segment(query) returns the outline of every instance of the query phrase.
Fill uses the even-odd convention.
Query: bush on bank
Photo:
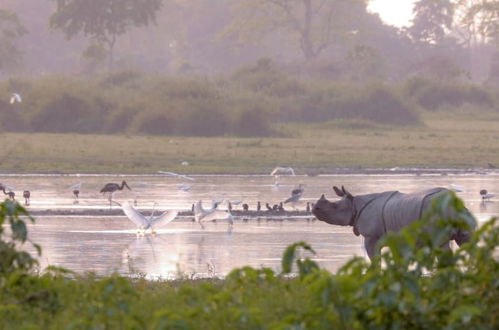
[[[289,72],[269,59],[262,59],[253,64],[244,66],[227,77],[211,77],[191,75],[175,76],[158,76],[132,71],[121,71],[102,76],[83,78],[60,75],[50,75],[31,78],[16,77],[0,82],[0,127],[5,131],[62,132],[82,133],[174,135],[199,136],[266,136],[278,134],[272,128],[274,123],[291,122],[303,122],[310,123],[344,119],[367,120],[378,124],[395,125],[414,125],[420,123],[418,111],[434,111],[442,108],[453,110],[467,105],[474,109],[495,110],[499,109],[499,100],[493,87],[482,86],[462,81],[436,80],[423,77],[410,78],[404,83],[374,83],[345,80],[339,81],[314,81]],[[23,102],[10,105],[7,100],[14,91],[23,95]]]
[[[3,328],[28,328],[32,329],[59,328],[180,328],[184,329],[257,328],[281,329],[288,328],[383,329],[495,329],[499,323],[499,270],[496,251],[499,243],[499,227],[496,219],[492,219],[481,227],[473,236],[472,241],[453,251],[440,249],[441,243],[453,228],[467,228],[472,221],[464,210],[464,204],[453,194],[449,194],[437,201],[428,217],[397,234],[389,234],[382,243],[385,247],[381,256],[371,263],[360,257],[353,258],[334,275],[322,268],[309,257],[314,254],[313,248],[303,242],[295,243],[287,248],[282,257],[282,273],[278,274],[270,269],[245,267],[233,270],[225,279],[161,281],[148,281],[140,277],[133,279],[118,276],[100,277],[93,275],[78,275],[62,269],[50,268],[39,274],[34,273],[35,259],[20,250],[20,244],[28,242],[26,227],[22,219],[31,219],[22,207],[9,201],[4,202],[0,208],[0,223],[8,225],[12,235],[0,225],[0,316]],[[451,205],[456,211],[456,219],[441,219],[431,233],[425,230],[425,220]],[[294,268],[297,276],[287,276]]]

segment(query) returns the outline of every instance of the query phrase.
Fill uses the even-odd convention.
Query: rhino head
[[[346,226],[350,224],[352,218],[353,208],[353,203],[354,197],[342,186],[341,190],[335,186],[333,188],[337,195],[342,198],[338,201],[332,202],[326,199],[324,195],[316,202],[314,207],[312,211],[315,216],[320,220],[325,222],[329,224],[336,225]]]

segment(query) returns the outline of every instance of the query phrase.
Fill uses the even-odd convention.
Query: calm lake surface
[[[92,271],[102,275],[117,271],[123,274],[143,273],[151,277],[171,278],[181,274],[188,276],[223,276],[236,267],[247,265],[256,267],[265,266],[279,271],[281,256],[286,246],[297,241],[307,241],[318,252],[314,258],[325,268],[335,271],[353,255],[364,256],[361,239],[353,235],[351,228],[327,225],[310,217],[236,218],[232,230],[223,222],[206,224],[204,230],[189,217],[180,217],[158,231],[155,236],[137,237],[135,226],[124,216],[38,216],[35,224],[29,226],[30,238],[42,246],[43,253],[40,259],[42,267],[49,265],[61,266],[77,272]],[[114,195],[117,201],[136,200],[139,209],[150,210],[156,201],[156,210],[174,209],[189,210],[193,202],[201,198],[208,207],[212,199],[241,200],[255,210],[256,202],[275,204],[285,200],[299,183],[305,184],[305,191],[298,209],[304,210],[307,202],[315,202],[323,192],[330,199],[335,199],[331,186],[343,185],[354,194],[360,194],[390,190],[411,192],[439,186],[450,188],[455,184],[466,191],[458,193],[480,222],[499,215],[499,201],[497,197],[484,204],[479,194],[481,188],[493,193],[499,192],[499,173],[489,173],[485,175],[477,174],[450,175],[350,175],[282,176],[277,187],[272,176],[193,176],[196,181],[185,181],[174,177],[155,175],[0,175],[0,182],[12,188],[20,198],[23,190],[31,190],[31,210],[64,209],[109,209],[107,198],[98,192],[107,182],[121,182],[124,178],[133,190],[120,192]],[[71,185],[82,182],[79,203],[75,205]],[[179,189],[177,185],[186,182],[191,188],[187,192]]]

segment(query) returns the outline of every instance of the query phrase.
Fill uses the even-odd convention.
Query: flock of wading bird
[[[153,204],[153,209],[150,216],[146,217],[135,208],[138,204],[135,198],[133,204],[127,201],[120,203],[113,200],[113,194],[124,189],[132,190],[125,180],[120,183],[107,183],[101,188],[100,193],[106,195],[108,199],[110,208],[115,204],[121,207],[124,213],[137,227],[137,233],[141,235],[145,234],[148,230],[153,234],[155,228],[161,227],[169,223],[175,219],[179,212],[178,210],[168,210],[155,217],[155,211],[156,203]],[[249,211],[249,205],[240,200],[227,200],[227,210],[222,210],[217,207],[225,200],[212,200],[210,209],[203,208],[202,201],[200,200],[192,205],[192,211],[194,215],[194,220],[204,229],[204,222],[220,220],[226,220],[231,227],[233,223],[232,209],[233,205],[238,205],[242,204],[243,211]],[[296,205],[300,200],[304,192],[304,185],[299,183],[298,187],[292,190],[290,196],[284,201],[272,206],[268,203],[265,204],[265,209],[262,208],[262,203],[258,201],[255,211],[284,212],[284,204],[289,204],[296,210]],[[295,171],[290,167],[276,167],[270,174],[274,179],[274,185],[279,187],[279,177],[282,175],[295,175]],[[0,190],[12,200],[15,200],[16,195],[13,188],[0,183]],[[72,189],[75,204],[79,203],[80,190],[83,183],[81,182],[69,187]],[[158,171],[159,174],[173,176],[188,181],[194,181],[194,178],[184,175],[172,172]],[[496,195],[488,192],[486,189],[481,189],[479,193],[484,203]],[[31,194],[29,190],[23,190],[23,197],[25,200],[25,205],[29,207]],[[451,187],[456,193],[466,192],[465,188],[451,183]],[[184,191],[189,191],[191,187],[187,183],[177,184],[178,189]],[[306,212],[310,212],[315,204],[306,202]]]
[[[110,209],[115,204],[120,206],[126,216],[137,226],[138,234],[143,234],[148,230],[154,233],[154,228],[158,228],[167,224],[174,220],[180,211],[177,210],[168,210],[155,217],[155,211],[156,203],[153,204],[153,209],[150,216],[145,216],[136,209],[137,203],[136,198],[132,203],[127,201],[120,203],[113,200],[114,193],[125,189],[132,190],[125,180],[120,183],[107,183],[100,189],[100,193],[107,196]],[[227,210],[217,208],[225,200],[212,200],[210,208],[204,208],[201,199],[192,205],[192,211],[194,215],[194,220],[204,228],[203,222],[222,220],[226,220],[230,226],[233,224],[232,208],[240,204],[243,211],[249,211],[249,205],[240,200],[227,200]],[[299,183],[298,187],[292,190],[289,198],[278,204],[271,205],[267,203],[262,208],[262,203],[258,200],[255,211],[259,212],[263,211],[272,212],[284,212],[284,205],[288,204],[295,210],[304,192],[304,185]],[[279,177],[282,175],[295,175],[294,170],[290,167],[276,167],[270,174],[274,179],[274,185],[279,186]],[[74,203],[78,204],[83,183],[81,182],[70,186],[74,197]],[[13,188],[0,183],[0,190],[12,200],[15,200],[16,195]],[[159,174],[173,176],[188,181],[194,181],[194,178],[184,175],[172,172],[158,171]],[[30,191],[26,190],[23,193],[26,207],[30,205]],[[189,191],[191,187],[185,183],[177,184],[178,189],[184,191]],[[307,212],[311,211],[313,204],[307,202],[306,207]]]

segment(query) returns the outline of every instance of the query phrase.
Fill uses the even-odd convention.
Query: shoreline
[[[480,175],[495,174],[499,175],[499,168],[494,167],[484,168],[433,168],[411,167],[373,168],[354,167],[336,168],[308,168],[294,167],[297,176],[323,176],[346,175],[444,175]],[[154,172],[150,173],[104,172],[90,172],[86,173],[78,172],[73,173],[57,171],[52,171],[48,172],[35,172],[31,173],[21,172],[17,173],[11,172],[0,172],[0,176],[77,176],[146,176],[161,177],[165,175]],[[266,172],[256,172],[252,173],[246,172],[191,172],[186,169],[182,174],[197,176],[272,176]]]

